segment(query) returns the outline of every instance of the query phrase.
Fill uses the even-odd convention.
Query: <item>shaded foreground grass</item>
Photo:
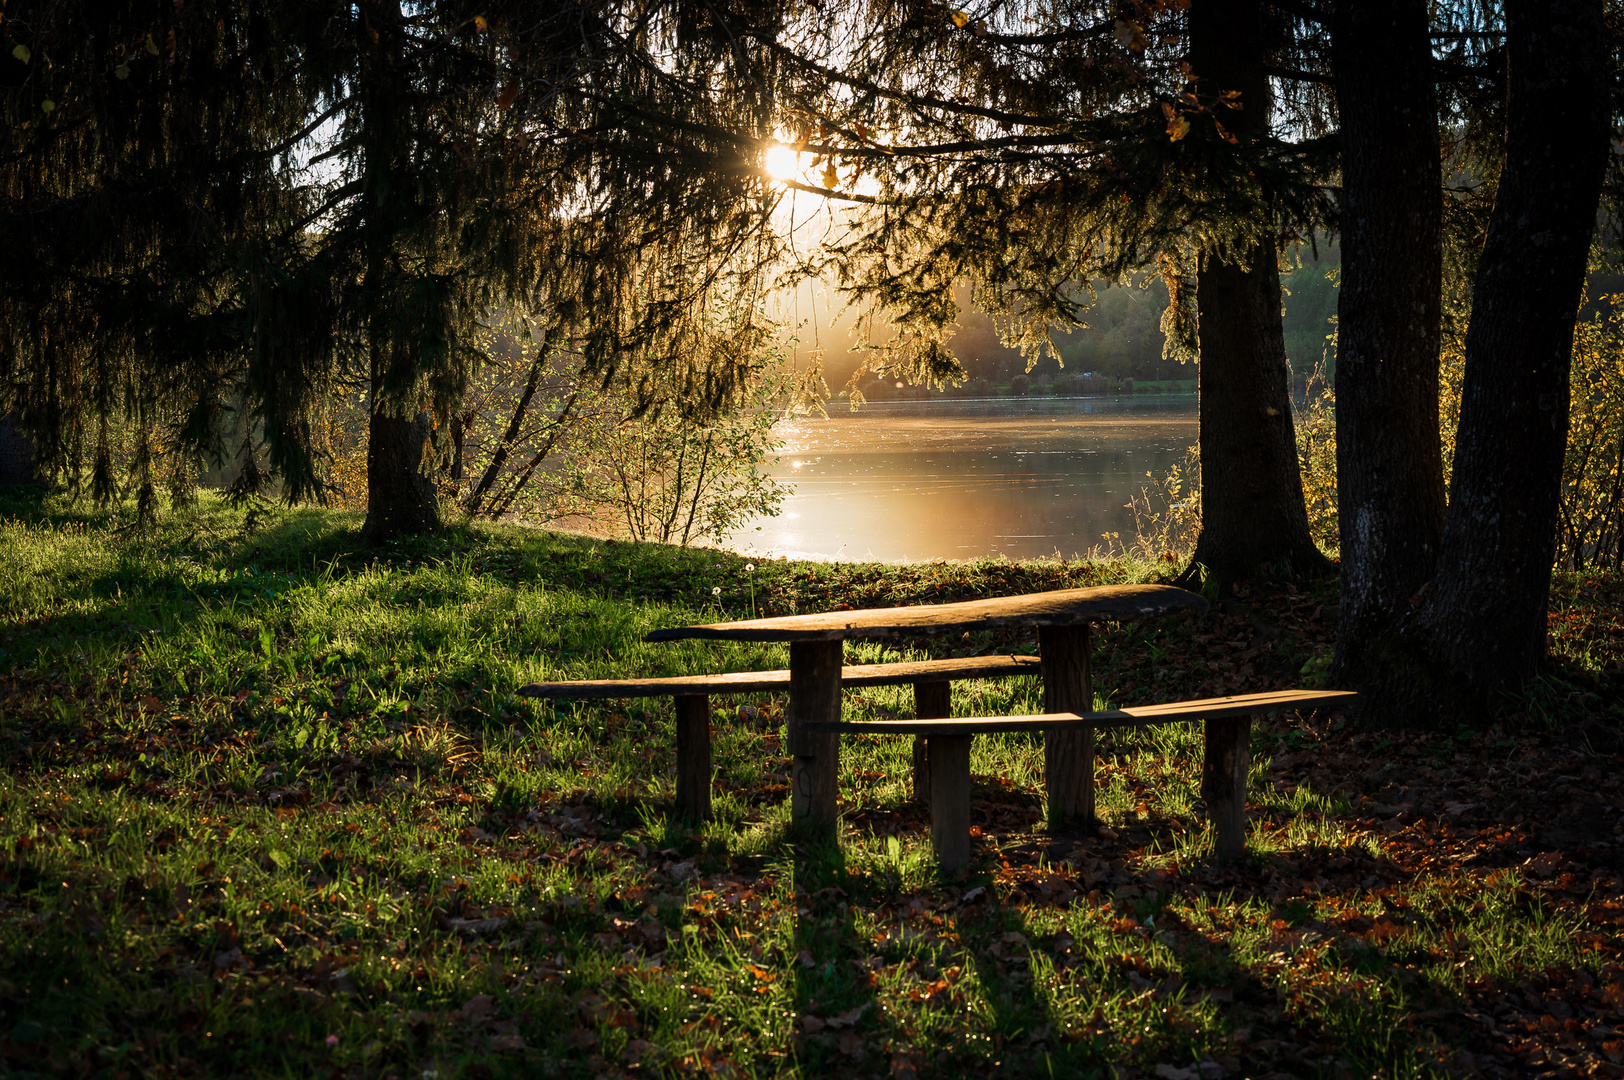
[[[978,739],[975,749],[977,856],[969,873],[943,877],[930,860],[924,811],[908,801],[909,746],[902,740],[848,739],[842,754],[843,846],[810,850],[787,837],[781,696],[716,702],[717,820],[695,829],[673,818],[670,701],[538,704],[511,694],[526,681],[784,666],[775,646],[641,644],[648,628],[693,620],[954,598],[1150,578],[1153,565],[1055,563],[824,567],[596,541],[512,528],[462,528],[381,554],[354,550],[355,517],[307,510],[245,516],[213,503],[142,538],[49,504],[12,501],[0,542],[0,1065],[13,1074],[457,1076],[778,1075],[1221,1077],[1623,1072],[1617,764],[1621,648],[1616,577],[1565,580],[1553,628],[1562,663],[1491,732],[1381,737],[1284,716],[1254,728],[1252,860],[1231,869],[1210,866],[1198,795],[1199,735],[1181,727],[1113,738],[1100,754],[1102,830],[1079,838],[1041,832],[1041,743],[1027,736]],[[1101,628],[1096,690],[1115,705],[1298,684],[1330,650],[1332,582],[1286,582],[1241,588],[1206,619]],[[1041,694],[1032,680],[961,684],[955,712],[1037,711]],[[848,716],[908,714],[907,690],[849,693]],[[938,656],[1034,647],[1017,635],[920,643]],[[868,662],[925,655],[854,643],[847,654]]]

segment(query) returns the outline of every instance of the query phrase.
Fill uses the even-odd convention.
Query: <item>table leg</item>
[[[675,695],[677,768],[676,787],[676,800],[678,811],[696,822],[706,820],[710,815],[712,758],[710,732],[710,715],[708,695]]]
[[[1093,752],[1095,739],[1092,726],[1045,732],[1045,781],[1047,790],[1050,828],[1056,830],[1090,824],[1095,815]],[[1090,627],[1087,623],[1076,626],[1039,626],[1040,670],[1044,686],[1044,707],[1046,712],[1090,712],[1093,706],[1090,659]]]
[[[939,864],[943,869],[955,870],[968,864],[970,856],[970,761],[971,735],[937,735],[930,738],[931,768],[931,788],[930,803],[932,844]]]
[[[791,642],[790,647],[790,682],[788,720],[788,749],[791,756],[791,825],[819,836],[836,836],[839,763],[839,737],[837,733],[807,734],[801,725],[813,722],[838,722],[841,714],[841,677],[843,642],[837,641]]]
[[[1223,862],[1241,858],[1245,854],[1247,825],[1245,803],[1249,766],[1250,716],[1210,718],[1205,721],[1205,746],[1202,779],[1202,796],[1213,828],[1216,861]]]
[[[951,682],[914,683],[915,715],[918,719],[947,718],[951,716]],[[931,795],[930,746],[929,736],[915,736],[913,747],[913,796],[916,801],[929,804]]]

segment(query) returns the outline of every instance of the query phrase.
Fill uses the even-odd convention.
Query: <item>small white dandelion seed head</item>
[[[718,585],[712,589],[712,596],[719,596],[722,590]]]
[[[748,563],[744,568],[746,572],[753,572],[756,566],[752,563]]]

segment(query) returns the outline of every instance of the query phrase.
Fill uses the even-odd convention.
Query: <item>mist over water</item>
[[[1003,555],[1012,559],[1083,554],[1109,532],[1131,533],[1128,498],[1182,459],[1199,434],[1195,394],[872,402],[853,415],[842,403],[831,403],[828,418],[799,418],[776,429],[786,444],[772,474],[794,488],[778,517],[753,520],[729,537],[727,546],[739,551],[803,558],[899,562]]]

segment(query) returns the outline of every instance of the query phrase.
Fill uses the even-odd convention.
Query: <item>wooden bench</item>
[[[1196,615],[1209,609],[1206,601],[1196,593],[1165,585],[1111,585],[939,604],[778,616],[735,622],[663,628],[645,635],[646,642],[698,639],[746,642],[787,642],[790,649],[790,679],[787,740],[791,763],[790,810],[794,828],[829,840],[838,837],[839,734],[812,731],[805,725],[840,721],[843,641],[850,639],[888,639],[1031,627],[1037,631],[1044,712],[1086,711],[1092,707],[1090,643],[1093,621],[1119,622],[1172,615]],[[1093,819],[1092,737],[1088,730],[1066,729],[1045,738],[1044,776],[1051,826],[1063,829],[1068,821]]]
[[[931,839],[940,864],[946,868],[964,867],[970,856],[970,746],[973,735],[1003,732],[1042,731],[1049,740],[1054,733],[1080,729],[1089,733],[1100,727],[1152,726],[1180,722],[1206,721],[1201,790],[1214,831],[1215,855],[1221,862],[1244,854],[1246,825],[1245,798],[1249,765],[1250,716],[1261,713],[1345,704],[1356,695],[1350,691],[1283,691],[1090,712],[1059,712],[1022,716],[851,722],[811,722],[805,730],[825,734],[908,734],[929,740]]]
[[[699,821],[709,816],[711,787],[710,695],[789,690],[792,681],[789,669],[708,675],[534,683],[515,691],[520,696],[554,699],[607,699],[672,696],[675,704],[677,756],[676,800],[679,810]],[[841,667],[841,688],[913,685],[916,718],[948,718],[951,712],[951,681],[1040,674],[1040,661],[1036,656],[990,656]],[[914,797],[925,800],[931,790],[927,741],[921,738],[914,741]]]

